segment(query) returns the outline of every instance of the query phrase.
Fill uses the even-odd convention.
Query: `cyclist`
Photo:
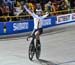
[[[35,13],[28,9],[26,5],[24,5],[24,7],[29,14],[33,17],[34,21],[34,27],[32,35],[33,36],[36,38],[36,42],[39,43],[40,43],[40,34],[44,33],[43,32],[42,27],[42,20],[48,16],[49,15],[47,11],[46,14],[42,16],[41,12],[42,14],[42,10],[36,10],[39,11]]]

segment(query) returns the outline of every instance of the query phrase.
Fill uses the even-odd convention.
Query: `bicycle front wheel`
[[[29,59],[32,60],[35,52],[35,49],[34,42],[31,42],[29,46]]]

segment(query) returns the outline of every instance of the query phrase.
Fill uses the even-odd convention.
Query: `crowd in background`
[[[73,10],[75,7],[75,0],[0,0],[1,1],[0,4],[0,21],[11,21],[16,20],[14,21],[21,19],[23,19],[24,18],[25,20],[25,17],[19,18],[21,17],[5,17],[8,16],[17,16],[26,15],[29,14],[25,11],[24,7],[25,3],[27,4],[30,9],[31,9],[34,13],[36,9],[40,9],[44,12],[49,12],[50,16],[55,15],[63,14],[67,13],[71,13],[75,11]],[[64,9],[65,11],[66,12],[63,11]]]

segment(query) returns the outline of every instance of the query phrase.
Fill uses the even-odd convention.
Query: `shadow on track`
[[[41,59],[37,60],[35,60],[32,62],[42,65],[57,65],[53,63],[53,62]]]

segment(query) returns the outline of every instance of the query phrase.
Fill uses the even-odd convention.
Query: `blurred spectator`
[[[75,0],[69,0],[70,5],[71,9],[74,9],[75,7]],[[70,12],[75,12],[73,10]]]
[[[10,10],[13,6],[13,2],[10,0],[5,0],[4,3],[5,3],[9,6]]]
[[[11,21],[11,18],[7,18],[6,16],[10,16],[11,12],[9,6],[8,6],[5,4],[4,4],[2,9],[2,13],[4,17],[4,19],[2,20],[7,21]]]
[[[53,12],[53,6],[51,1],[50,1],[46,4],[45,5],[45,11],[52,12]]]
[[[40,2],[43,12],[45,9],[45,4],[50,0],[40,0]]]
[[[29,8],[31,8],[31,9],[34,13],[35,8],[33,3],[29,2],[31,3],[28,3]]]
[[[22,8],[21,3],[17,1],[16,6],[14,8],[14,14],[15,16],[19,16],[23,11]]]
[[[67,9],[67,5],[65,1],[66,0],[60,0],[59,2],[58,0],[59,11],[62,10],[66,10]]]
[[[50,16],[53,15],[57,15],[58,11],[57,13],[58,9],[58,7],[57,3],[54,3],[50,1],[46,4],[45,5],[45,11],[46,11],[50,12]]]
[[[75,8],[75,0],[69,0],[71,8]]]
[[[3,11],[1,4],[0,6],[0,17],[3,16],[2,9]],[[2,22],[2,18],[0,18],[1,23]]]
[[[53,15],[58,15],[58,4],[57,3],[53,3]]]
[[[2,9],[3,11],[1,4],[0,7],[0,16],[4,15],[2,13]]]
[[[59,1],[58,2],[58,11],[65,10],[68,10],[68,6],[66,2],[64,1],[66,0],[61,0]],[[64,15],[64,11],[62,12]]]
[[[70,4],[69,0],[65,0],[66,3],[68,7],[68,13],[70,13]]]
[[[3,3],[3,0],[0,0],[0,5],[4,4]]]

